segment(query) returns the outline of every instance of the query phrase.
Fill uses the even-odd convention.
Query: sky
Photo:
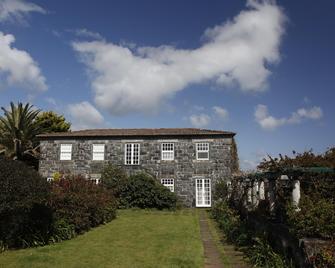
[[[112,0],[84,0],[80,1],[50,0],[0,0],[0,106],[7,108],[10,102],[28,102],[43,110],[53,110],[65,116],[72,124],[72,130],[92,128],[133,128],[192,127],[235,131],[241,167],[246,170],[253,169],[266,155],[291,154],[293,150],[300,152],[312,149],[319,153],[335,145],[335,23],[334,13],[335,1],[331,0],[278,1],[178,0]]]

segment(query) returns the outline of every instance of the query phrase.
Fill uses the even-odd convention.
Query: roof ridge
[[[105,136],[178,136],[193,135],[197,136],[202,135],[235,135],[235,133],[227,131],[219,130],[206,129],[196,128],[112,128],[104,129],[89,129],[77,130],[68,132],[48,133],[38,135],[38,137],[80,137]]]

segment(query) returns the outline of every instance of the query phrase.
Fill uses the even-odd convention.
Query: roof
[[[215,130],[192,128],[158,128],[154,129],[144,128],[122,129],[118,129],[92,129],[82,130],[67,132],[62,132],[41,134],[36,137],[41,139],[60,138],[85,137],[134,137],[157,136],[228,136],[233,137],[236,133],[225,131],[219,130]]]

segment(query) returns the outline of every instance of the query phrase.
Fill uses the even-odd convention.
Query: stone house
[[[177,194],[187,207],[210,207],[212,203],[212,191],[216,182],[230,176],[234,165],[233,148],[233,138],[235,133],[224,131],[189,128],[162,128],[158,129],[96,129],[84,130],[61,133],[39,134],[41,156],[39,164],[39,171],[42,176],[50,178],[57,172],[61,172],[85,175],[98,181],[103,168],[108,162],[121,167],[129,174],[141,171],[145,171],[155,176],[164,185]]]

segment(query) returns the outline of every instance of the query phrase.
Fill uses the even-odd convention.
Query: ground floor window
[[[174,179],[168,178],[163,178],[165,179],[161,179],[161,183],[166,187],[172,192],[174,192]]]

